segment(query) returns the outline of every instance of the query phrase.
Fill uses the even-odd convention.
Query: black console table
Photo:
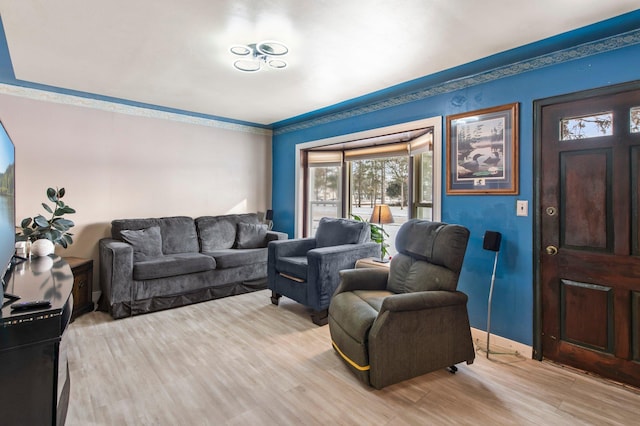
[[[25,311],[11,311],[10,302],[5,298],[1,312],[0,327],[0,425],[62,425],[65,421],[69,399],[70,383],[67,364],[65,331],[72,315],[73,303],[72,289],[74,280],[70,267],[61,257],[53,256],[35,257],[14,266],[13,272],[6,277],[7,283],[6,292],[20,297],[20,301],[51,300],[51,307]]]

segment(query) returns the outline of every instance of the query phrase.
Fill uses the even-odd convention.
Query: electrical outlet
[[[519,216],[528,216],[528,200],[517,200],[516,207],[516,215]]]

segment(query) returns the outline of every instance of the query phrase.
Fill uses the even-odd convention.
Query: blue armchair
[[[321,218],[315,238],[309,238],[275,241],[270,242],[268,246],[268,288],[272,291],[271,302],[278,306],[279,298],[283,295],[313,309],[311,317],[313,322],[318,325],[327,325],[328,308],[333,294],[339,283],[339,270],[352,269],[358,259],[369,257],[380,257],[380,245],[370,240],[370,227],[368,223],[345,219]]]

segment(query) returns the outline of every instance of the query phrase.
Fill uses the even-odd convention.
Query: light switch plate
[[[517,200],[516,207],[516,215],[519,216],[528,216],[528,200]]]

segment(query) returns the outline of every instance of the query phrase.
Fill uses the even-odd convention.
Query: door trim
[[[533,334],[533,359],[542,361],[542,311],[541,288],[541,227],[542,213],[540,207],[542,166],[541,162],[542,150],[542,109],[547,106],[559,103],[570,102],[603,95],[611,95],[622,92],[640,89],[640,80],[608,86],[577,92],[542,99],[533,101],[533,126],[534,130],[533,147],[533,157],[534,161],[533,168],[534,175],[533,184],[534,197],[533,202],[534,219],[533,226],[533,263],[534,267],[533,276],[534,303]]]

